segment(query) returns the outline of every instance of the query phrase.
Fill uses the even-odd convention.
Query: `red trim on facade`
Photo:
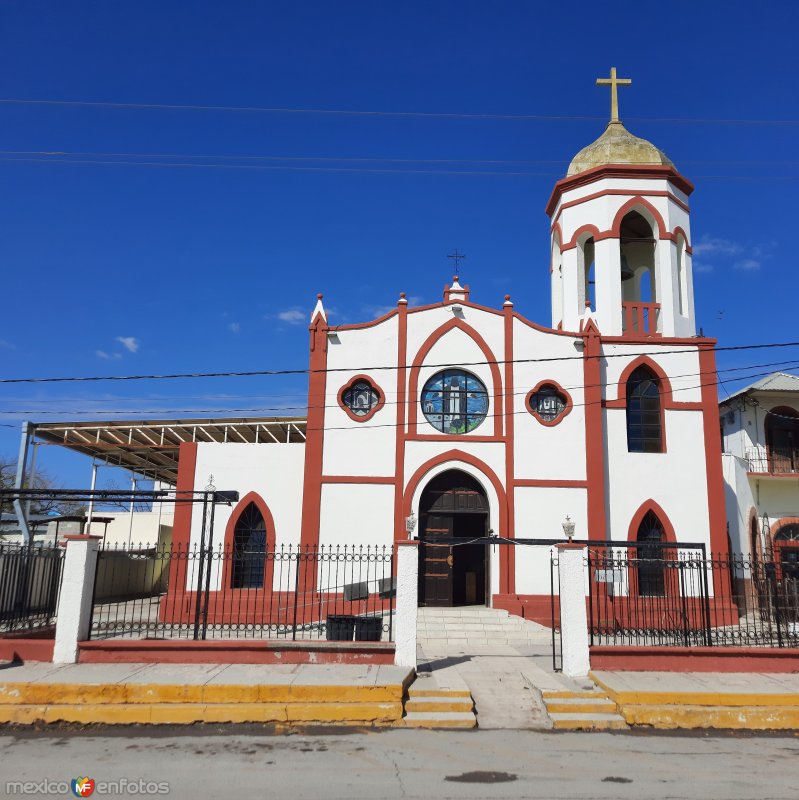
[[[717,672],[783,673],[795,673],[799,652],[798,648],[690,647],[659,647],[591,646],[590,651],[591,668],[595,670],[634,671]]]
[[[391,485],[395,484],[395,476],[370,476],[348,475],[324,475],[321,479],[322,484],[370,484]]]
[[[672,232],[675,242],[681,236],[685,244],[687,254],[692,254],[692,249],[687,235],[684,230],[681,226],[676,226]]]
[[[178,471],[176,486],[176,498],[189,497],[194,490],[198,446],[197,442],[182,442],[179,446]],[[177,503],[174,511],[173,534],[173,545],[188,546],[190,542],[193,503]]]
[[[363,323],[359,323],[343,324],[335,326],[329,328],[329,330],[334,332],[338,331],[357,330],[365,329],[376,326],[388,320],[396,314],[397,314],[397,310],[392,310],[373,320]]]
[[[407,319],[408,309],[407,302],[402,295],[398,308],[398,334],[397,357],[396,396],[395,461],[394,536],[395,541],[401,540],[406,534],[403,511],[404,470],[406,430],[405,431],[407,378]]]
[[[556,220],[552,222],[550,230],[552,242],[553,246],[554,244],[556,236],[557,238],[558,247],[562,247],[563,239],[562,229],[559,222]]]
[[[723,471],[721,454],[722,450],[719,420],[717,392],[715,382],[704,380],[701,387],[701,395],[704,408],[703,415],[704,438],[706,467],[710,540],[710,549],[712,553],[724,554],[728,551]],[[700,375],[716,375],[715,348],[712,346],[699,348],[699,357]],[[714,592],[719,596],[723,594],[722,572],[714,569]]]
[[[317,314],[310,327],[309,387],[308,394],[308,414],[306,435],[300,543],[304,546],[317,545],[319,541],[321,506],[326,389],[327,352],[328,348],[328,325],[322,314]],[[312,591],[316,581],[316,571],[302,571],[300,591]]]
[[[513,313],[514,319],[518,320],[521,323],[537,331],[548,334],[570,337],[576,340],[580,338],[578,333],[564,331],[560,328],[553,328],[545,327],[533,322],[514,311]]]
[[[492,390],[493,407],[489,410],[494,419],[494,438],[502,437],[503,417],[502,381],[496,357],[482,336],[471,326],[459,319],[455,318],[442,325],[430,334],[422,345],[413,361],[410,373],[408,400],[408,436],[416,436],[418,432],[417,421],[417,410],[419,395],[418,385],[420,370],[426,357],[434,345],[450,331],[454,329],[460,329],[475,342],[483,353],[490,368],[493,384]],[[465,435],[464,440],[474,440],[475,436]],[[454,439],[450,436],[445,436],[449,441]]]
[[[364,422],[369,420],[385,405],[385,393],[382,389],[370,376],[362,374],[358,374],[347,381],[340,389],[337,396],[338,404],[347,415],[351,419],[356,422]],[[365,415],[360,416],[354,413],[345,403],[343,399],[344,395],[353,385],[360,381],[367,382],[378,395],[378,401],[376,405],[371,408],[369,412]]]
[[[459,434],[420,434],[416,435],[407,435],[406,441],[429,441],[448,442],[452,443],[457,442],[506,442],[506,436]]]
[[[448,305],[459,305],[497,315],[501,315],[502,311],[466,300],[458,299],[454,299],[448,302],[436,303],[413,307],[408,309],[408,313],[411,314],[444,307]]]
[[[620,227],[625,216],[632,211],[642,208],[646,210],[654,219],[658,228],[658,237],[662,239],[671,237],[661,214],[653,205],[640,195],[636,195],[620,207],[616,213],[611,227],[611,231],[613,238],[620,238]]]
[[[584,224],[575,231],[569,241],[561,244],[561,252],[577,248],[579,239],[586,233],[591,233],[588,238],[592,238],[596,241],[600,241],[610,236],[610,232],[601,232],[596,225],[590,224]]]
[[[27,638],[8,636],[0,637],[0,660],[11,662],[26,662],[30,661],[45,662],[52,662],[54,647],[54,630],[49,630],[50,638]]]
[[[508,498],[502,483],[496,474],[486,463],[472,455],[461,450],[453,449],[430,459],[419,467],[409,480],[405,489],[403,503],[403,515],[407,516],[411,513],[413,498],[416,489],[428,473],[438,466],[458,461],[468,464],[480,472],[486,479],[490,481],[496,493],[499,507],[499,536],[505,537],[509,535]],[[500,593],[507,594],[510,581],[507,552],[508,548],[502,547],[500,553]],[[453,464],[452,469],[458,469],[457,465]]]
[[[688,205],[671,192],[664,190],[639,190],[637,191],[625,189],[607,189],[593,193],[577,199],[561,203],[555,216],[555,221],[552,225],[557,224],[563,210],[588,202],[595,199],[607,196],[623,196],[662,197],[666,197],[672,201],[687,213],[691,213]]]
[[[525,409],[542,425],[550,428],[561,423],[573,408],[573,402],[570,394],[556,381],[550,379],[546,379],[541,381],[532,389],[527,394],[525,398]],[[552,386],[566,399],[566,406],[562,413],[557,416],[554,420],[545,420],[536,412],[531,408],[530,401],[532,396],[544,386]]]
[[[514,368],[513,307],[508,294],[503,307],[504,318],[505,400],[505,430],[506,434],[505,453],[505,481],[510,498],[508,502],[508,518],[506,534],[506,538],[515,538],[515,498],[513,494],[515,467],[514,432],[515,428],[514,389]],[[506,568],[508,575],[508,592],[515,592],[516,564],[514,545],[506,548],[509,552],[506,557]],[[500,571],[503,565],[500,558]]]
[[[239,591],[247,596],[251,593],[249,589],[232,589],[231,584],[231,573],[233,560],[235,527],[245,509],[252,503],[257,507],[264,519],[266,530],[266,551],[274,551],[277,539],[277,532],[273,517],[267,503],[258,493],[251,491],[241,499],[233,510],[225,528],[224,541],[224,552],[229,556],[223,559],[223,568],[221,582],[222,591],[227,595],[236,596]],[[273,589],[274,558],[265,558],[265,565],[263,590],[271,593]]]
[[[685,178],[672,167],[663,165],[606,164],[590,169],[573,176],[568,176],[556,182],[551,195],[545,208],[547,215],[551,217],[562,195],[567,192],[579,187],[584,186],[605,178],[662,179],[666,180],[672,184],[685,195],[689,196],[694,188],[693,184]]]
[[[645,366],[651,370],[657,377],[660,382],[660,391],[661,407],[667,404],[671,405],[673,401],[671,384],[667,375],[663,368],[648,356],[642,355],[635,358],[625,366],[620,376],[617,386],[617,399],[624,401],[624,408],[626,408],[626,386],[632,373],[641,366]]]
[[[312,642],[237,639],[196,641],[178,640],[109,640],[79,642],[79,663],[236,663],[257,664],[342,663],[393,664],[395,644],[379,642],[369,643],[328,642],[324,641]]]
[[[560,488],[588,488],[588,480],[556,479],[542,479],[518,478],[513,481],[514,487],[537,487]]]
[[[584,401],[587,496],[588,538],[594,540],[605,540],[607,520],[606,506],[605,475],[604,414],[602,407],[602,392],[601,339],[594,323],[590,320],[583,337]]]

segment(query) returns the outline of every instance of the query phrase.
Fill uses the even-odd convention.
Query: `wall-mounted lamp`
[[[571,543],[573,539],[575,531],[575,522],[571,521],[570,516],[567,515],[566,519],[562,524],[563,530],[566,537],[569,543]]]
[[[417,522],[416,516],[412,510],[410,515],[406,517],[405,522],[406,530],[409,540],[413,538],[413,533],[415,529]]]

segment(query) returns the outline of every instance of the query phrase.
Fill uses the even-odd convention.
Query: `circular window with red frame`
[[[525,404],[528,411],[542,424],[546,426],[553,426],[561,422],[573,407],[571,396],[560,385],[553,381],[543,381],[528,393]]]
[[[352,379],[339,391],[338,402],[351,419],[360,422],[368,420],[383,406],[385,401],[383,391],[367,376],[359,375]]]

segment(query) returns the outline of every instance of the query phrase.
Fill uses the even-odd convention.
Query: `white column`
[[[620,248],[618,239],[605,239],[595,243],[595,295],[597,324],[602,334],[618,336],[622,334],[622,297]]]
[[[65,536],[67,544],[63,565],[63,574],[57,612],[53,663],[76,663],[78,659],[78,643],[87,639],[91,617],[93,593],[100,537],[81,535]]]
[[[418,540],[397,542],[397,585],[395,607],[395,654],[394,663],[398,666],[417,668],[417,636],[419,544]]]
[[[590,668],[588,626],[585,597],[585,563],[588,549],[583,545],[565,543],[556,546],[558,553],[558,567],[560,598],[561,639],[562,647],[562,670],[564,675],[571,678],[586,676]]]
[[[578,331],[580,320],[584,311],[584,303],[580,304],[580,298],[582,294],[580,287],[580,279],[578,265],[579,248],[575,247],[564,251],[562,255],[563,295],[563,331]]]
[[[675,317],[678,306],[676,297],[677,283],[677,251],[676,244],[668,240],[658,240],[656,244],[656,270],[655,299],[661,306],[658,328],[658,332],[665,336],[672,337],[676,335],[675,326]]]

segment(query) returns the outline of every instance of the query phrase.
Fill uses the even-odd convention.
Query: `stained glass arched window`
[[[421,396],[422,411],[428,422],[439,431],[449,434],[461,434],[470,432],[479,426],[487,416],[488,406],[488,395],[485,385],[475,376],[463,370],[451,369],[436,373],[425,383]]]
[[[231,589],[262,588],[264,584],[267,532],[263,515],[254,503],[249,503],[238,518],[234,529],[231,577]]]
[[[645,366],[639,366],[630,376],[626,385],[626,403],[628,452],[663,453],[663,435],[661,417],[661,401],[660,382],[654,372]]]

